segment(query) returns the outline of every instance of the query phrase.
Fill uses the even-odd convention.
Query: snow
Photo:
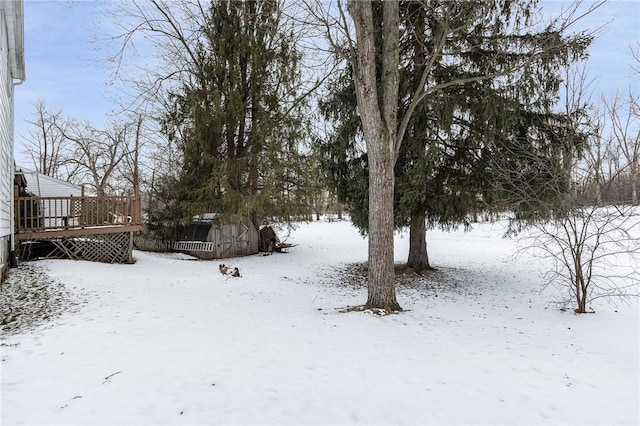
[[[287,236],[280,230],[279,237],[297,245],[289,254],[258,255],[221,261],[196,261],[184,255],[135,252],[135,265],[116,265],[64,260],[42,260],[28,263],[29,268],[41,270],[74,298],[71,309],[38,324],[1,336],[1,424],[112,425],[430,425],[640,424],[639,302],[615,303],[598,300],[593,314],[579,315],[556,308],[557,289],[544,288],[540,274],[549,268],[539,259],[524,256],[512,258],[518,243],[501,237],[505,223],[476,225],[471,233],[428,231],[430,259],[439,270],[422,278],[404,278],[398,285],[398,300],[406,312],[385,316],[343,310],[366,301],[366,291],[351,264],[366,261],[367,243],[348,222],[315,222],[301,225]],[[407,259],[408,234],[397,234],[395,241],[396,261]],[[218,263],[240,268],[241,278],[221,275]]]

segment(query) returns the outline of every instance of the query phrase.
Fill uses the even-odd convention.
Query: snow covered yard
[[[342,310],[366,301],[366,290],[353,284],[359,281],[349,264],[366,261],[367,243],[348,222],[300,224],[287,241],[298,244],[290,253],[225,260],[226,265],[240,268],[241,278],[220,275],[217,261],[197,261],[181,255],[135,252],[136,265],[115,265],[63,260],[34,261],[29,267],[42,270],[74,298],[72,308],[40,325],[1,337],[1,424],[55,424],[190,425],[213,424],[285,425],[570,424],[640,424],[639,303],[613,305],[603,301],[593,306],[596,314],[578,315],[555,308],[555,289],[542,292],[539,274],[546,266],[531,258],[508,259],[517,243],[501,237],[503,224],[480,224],[471,233],[428,231],[430,258],[439,271],[398,284],[398,299],[407,312],[386,316]],[[407,260],[408,235],[396,236],[396,261]]]

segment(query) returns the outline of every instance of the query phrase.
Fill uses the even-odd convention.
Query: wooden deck
[[[16,241],[20,241],[66,237],[74,237],[131,232],[138,232],[142,230],[140,195],[129,195],[127,196],[101,196],[37,197],[15,197],[15,235]]]

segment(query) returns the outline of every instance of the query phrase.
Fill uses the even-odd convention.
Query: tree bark
[[[426,198],[425,190],[422,192],[416,204],[417,209],[413,211],[410,218],[410,224],[409,253],[407,262],[407,266],[413,269],[416,273],[420,273],[425,269],[431,269],[428,258],[426,242],[426,221],[424,209]],[[413,18],[414,29],[413,34],[414,39],[413,43],[414,47],[414,64],[415,72],[413,76],[414,80],[412,84],[416,93],[421,89],[421,77],[425,71],[427,59],[426,44],[426,29],[425,9],[421,3],[417,2],[409,3],[410,13]],[[415,148],[415,158],[420,159],[426,156],[426,145],[427,141],[414,137],[404,143],[411,143]]]
[[[416,273],[420,273],[424,270],[433,270],[429,263],[426,239],[426,220],[423,214],[412,214],[410,222],[410,233],[409,242],[410,246],[407,264],[407,266],[413,269]]]
[[[379,308],[393,311],[402,310],[396,299],[395,288],[394,247],[393,199],[394,177],[393,166],[388,156],[376,155],[370,151],[369,156],[370,161],[369,192],[369,217],[368,259],[369,263],[368,274],[368,298],[365,307],[372,308]]]
[[[631,163],[631,200],[633,205],[638,205],[638,176],[639,174],[637,169],[637,165],[633,163]]]
[[[397,1],[383,2],[383,23],[382,46],[376,47],[376,31],[380,30],[374,27],[372,1],[353,0],[348,3],[349,11],[353,18],[356,35],[356,48],[351,58],[353,68],[358,110],[361,118],[369,162],[369,192],[368,287],[368,297],[365,308],[378,308],[387,311],[397,311],[402,310],[396,299],[393,236],[393,207],[395,154],[396,150],[399,69],[399,11]],[[379,82],[376,67],[376,54],[382,54],[382,71]]]

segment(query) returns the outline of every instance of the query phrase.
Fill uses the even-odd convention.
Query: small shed
[[[83,194],[82,187],[35,171],[25,170],[18,170],[16,173],[16,179],[23,177],[26,184],[26,191],[36,197],[66,197],[73,196],[81,197]],[[70,216],[69,208],[69,204],[67,200],[59,199],[43,204],[41,212],[44,218],[44,226],[48,227],[53,226],[63,226],[62,219]]]
[[[223,217],[213,212],[192,217],[191,223],[176,228],[176,237],[172,248],[177,251],[182,251],[201,259],[220,259],[250,255],[258,253],[259,233],[249,217],[236,215],[229,217]]]

